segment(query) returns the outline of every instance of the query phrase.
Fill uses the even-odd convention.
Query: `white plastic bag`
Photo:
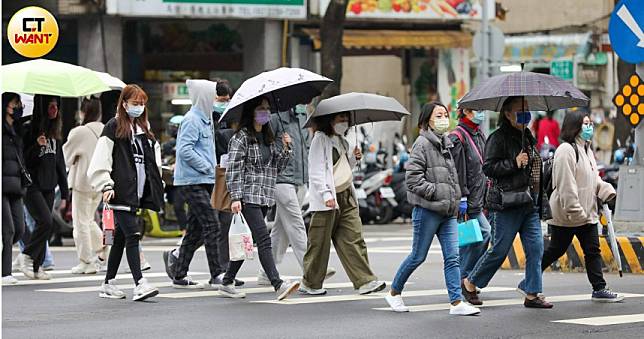
[[[228,236],[229,238],[229,251],[230,261],[252,260],[254,257],[254,252],[253,241],[251,231],[241,213],[235,213],[233,216]]]

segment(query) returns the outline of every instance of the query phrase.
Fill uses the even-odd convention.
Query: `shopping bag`
[[[235,213],[233,216],[228,236],[229,238],[229,253],[230,261],[239,261],[253,259],[254,257],[254,249],[251,231],[241,213]]]
[[[211,204],[214,209],[221,211],[231,213],[231,201],[230,194],[227,189],[226,182],[226,168],[221,167],[217,166],[215,172],[216,177],[215,186],[211,195]]]
[[[458,231],[459,247],[463,247],[466,246],[483,241],[483,239],[479,223],[477,219],[470,219],[458,224]]]
[[[114,216],[113,210],[109,206],[108,204],[104,204],[102,213],[103,235],[103,245],[112,245],[114,240],[115,225]]]

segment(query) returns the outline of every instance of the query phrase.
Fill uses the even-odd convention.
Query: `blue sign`
[[[627,62],[636,64],[644,61],[644,1],[640,0],[622,0],[616,6],[611,16],[609,24],[609,34],[612,47],[619,57]]]

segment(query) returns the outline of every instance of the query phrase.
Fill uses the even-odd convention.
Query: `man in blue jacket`
[[[215,171],[216,163],[212,116],[213,105],[216,97],[216,83],[205,80],[186,80],[192,108],[187,112],[179,128],[176,146],[176,160],[174,178],[174,185],[180,188],[185,198],[189,208],[187,229],[179,251],[179,256],[175,264],[173,284],[174,288],[197,289],[203,289],[205,285],[191,280],[187,275],[189,265],[197,248],[203,243],[205,247],[211,277],[210,285],[216,289],[221,283],[225,269],[221,267],[218,255],[218,236],[220,231],[215,212],[210,203],[210,199],[215,181]]]

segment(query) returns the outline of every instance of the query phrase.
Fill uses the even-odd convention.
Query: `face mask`
[[[333,128],[334,128],[335,133],[339,135],[344,135],[348,129],[349,128],[348,123],[349,122],[339,122],[341,123],[336,123]]]
[[[126,110],[126,111],[130,117],[134,118],[138,118],[139,117],[143,114],[145,107],[144,105],[132,106],[127,105]]]
[[[479,125],[484,121],[485,117],[485,113],[482,111],[476,111],[475,113],[474,111],[474,116],[471,120],[474,124]]]
[[[48,108],[48,118],[50,119],[54,119],[57,117],[58,111],[58,107],[54,105],[50,105]]]
[[[228,105],[228,102],[215,102],[213,105],[213,111],[217,113],[221,114],[224,112]]]
[[[449,119],[447,118],[440,118],[434,120],[434,130],[437,134],[441,135],[448,131],[449,125]]]
[[[14,120],[17,120],[21,118],[23,114],[23,108],[21,107],[15,106],[14,108],[13,106],[13,111],[12,116]]]
[[[588,125],[584,124],[583,126],[582,124],[582,129],[580,135],[583,140],[587,141],[591,141],[593,136],[594,130],[594,129],[593,125]]]
[[[531,120],[531,112],[527,111],[523,112],[516,112],[516,116],[517,118],[516,123],[519,125],[528,125]]]
[[[267,124],[270,120],[270,111],[268,110],[256,110],[255,113],[255,122],[263,126],[263,125]]]
[[[300,105],[302,104],[295,106],[295,113],[298,114],[307,114],[307,105]]]

